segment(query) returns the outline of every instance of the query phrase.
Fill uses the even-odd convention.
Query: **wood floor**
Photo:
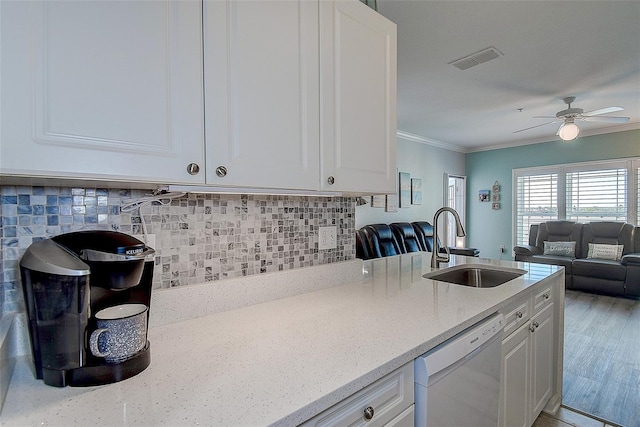
[[[567,290],[565,305],[565,334],[563,396],[563,405],[625,427],[640,427],[640,301],[603,296]]]

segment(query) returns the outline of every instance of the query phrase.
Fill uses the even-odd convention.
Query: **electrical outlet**
[[[500,245],[500,247],[499,248],[501,253],[504,253],[505,251],[505,247],[504,245]]]
[[[318,249],[321,250],[333,249],[337,247],[337,226],[323,226],[319,228],[319,234]]]

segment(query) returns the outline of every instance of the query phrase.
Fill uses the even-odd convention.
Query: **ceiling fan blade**
[[[544,123],[530,127],[518,130],[513,132],[513,133],[517,133],[535,128],[543,126],[550,124],[556,123],[558,121],[556,120],[550,122]]]
[[[582,115],[586,117],[610,113],[613,112],[622,111],[625,109],[621,107],[607,107],[605,108],[599,109],[584,113]]]
[[[543,118],[556,119],[556,116],[533,116],[533,118]]]
[[[631,118],[627,117],[616,117],[606,116],[598,117],[594,117],[586,116],[588,117],[584,117],[580,120],[584,121],[593,122],[600,122],[619,123],[623,123],[627,122]]]

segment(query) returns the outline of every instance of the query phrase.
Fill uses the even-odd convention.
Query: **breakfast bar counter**
[[[149,339],[151,346],[151,364],[146,370],[127,380],[99,387],[51,387],[34,378],[29,356],[23,357],[17,363],[0,418],[0,425],[155,425],[219,425],[232,426],[273,425],[298,425],[346,398],[529,292],[557,282],[564,282],[564,270],[555,266],[452,256],[449,266],[469,263],[527,270],[526,274],[494,288],[479,289],[422,278],[430,270],[430,253],[416,253],[362,262],[361,280],[192,318],[185,312],[200,313],[200,307],[185,307],[185,299],[157,292],[171,298],[185,320],[171,322],[161,318],[167,302],[152,303]],[[184,287],[184,295],[220,285],[213,281],[198,287]],[[303,287],[307,268],[292,273]],[[321,266],[327,273],[337,267],[330,265]],[[287,283],[293,289],[298,283]],[[275,281],[280,273],[272,273]]]

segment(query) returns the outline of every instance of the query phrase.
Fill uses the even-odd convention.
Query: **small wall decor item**
[[[399,172],[399,201],[398,206],[401,208],[409,207],[411,203],[411,183],[410,174],[403,172]]]
[[[500,193],[501,187],[498,181],[496,180],[493,185],[492,188],[492,195],[491,199],[492,203],[492,209],[497,210],[501,209],[500,208]]]
[[[371,196],[371,207],[378,208],[385,208],[386,204],[386,196],[384,195],[373,195],[375,196]]]
[[[481,202],[490,202],[490,190],[479,190],[478,195],[478,200]]]
[[[386,195],[386,202],[385,211],[388,212],[397,212],[398,206],[397,199],[397,195],[393,194],[394,195]]]
[[[416,205],[421,205],[422,203],[422,188],[421,179],[417,179],[413,178],[411,180],[411,204]]]

